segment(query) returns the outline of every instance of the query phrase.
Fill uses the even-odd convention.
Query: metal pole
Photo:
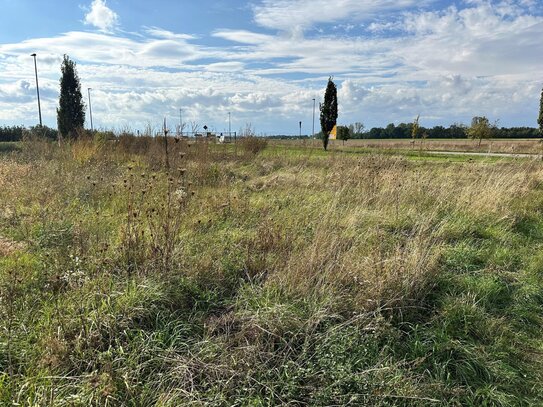
[[[179,132],[181,133],[181,137],[183,134],[183,117],[182,115],[183,109],[179,109]]]
[[[89,109],[90,116],[91,128],[91,132],[93,132],[94,131],[93,126],[92,109],[91,101],[90,90],[93,89],[89,87],[88,89],[88,93]]]
[[[229,137],[231,137],[231,114],[232,113],[228,112],[229,126]]]
[[[300,121],[299,124],[299,137],[301,138],[302,121]]]
[[[34,57],[35,69],[35,74],[36,82],[37,94],[38,102],[39,116],[40,128],[42,125],[42,121],[41,108],[39,91],[38,78],[37,70],[36,53],[34,53],[30,55]]]
[[[315,98],[313,98],[313,114],[312,135],[313,139],[315,135]]]

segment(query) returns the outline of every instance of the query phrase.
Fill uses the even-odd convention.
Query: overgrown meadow
[[[116,142],[98,138],[56,143],[32,139],[22,142],[20,149],[0,151],[0,405],[49,406],[263,406],[274,405],[313,406],[520,406],[543,405],[543,163],[531,160],[436,158],[373,153],[324,152],[304,146],[275,146],[251,137],[234,146],[171,139],[123,136]]]

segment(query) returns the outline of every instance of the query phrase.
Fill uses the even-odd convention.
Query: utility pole
[[[39,113],[39,117],[40,127],[42,127],[42,121],[41,108],[40,101],[39,88],[38,81],[37,66],[36,57],[37,55],[38,54],[34,53],[30,55],[33,57],[34,57],[35,69],[36,86],[37,90],[38,106]]]
[[[301,138],[302,121],[300,121],[299,124],[299,137]]]
[[[163,131],[164,137],[165,157],[166,169],[169,174],[170,166],[169,160],[168,143],[168,132],[166,120],[166,117],[164,117]]]
[[[183,117],[182,115],[183,109],[179,109],[179,131],[181,134],[182,137],[183,135]]]
[[[90,118],[91,128],[91,132],[94,132],[93,125],[92,110],[91,99],[90,92],[92,88],[89,87],[88,90],[88,96],[89,108]]]

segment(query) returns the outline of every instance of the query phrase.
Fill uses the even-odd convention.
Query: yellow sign
[[[337,125],[334,125],[334,126],[329,135],[329,139],[332,140],[336,140],[337,138]]]

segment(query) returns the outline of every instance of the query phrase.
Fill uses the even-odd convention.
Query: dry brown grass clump
[[[249,137],[244,137],[240,139],[240,143],[242,148],[247,154],[256,155],[262,151],[267,147],[268,141],[263,138],[252,136],[247,136]]]
[[[8,256],[20,251],[24,250],[27,246],[22,242],[17,242],[7,238],[0,236],[0,256]]]

